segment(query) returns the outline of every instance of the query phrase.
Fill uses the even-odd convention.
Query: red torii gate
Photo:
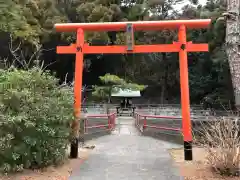
[[[75,75],[74,94],[75,98],[74,107],[75,120],[72,127],[78,131],[79,121],[81,109],[81,96],[82,82],[83,60],[84,54],[109,54],[132,53],[145,53],[168,52],[179,52],[180,74],[181,97],[182,115],[182,126],[184,141],[184,150],[185,160],[192,160],[192,138],[190,114],[189,89],[187,52],[203,52],[208,51],[208,44],[194,44],[191,42],[187,42],[186,37],[186,28],[193,29],[207,28],[212,21],[209,19],[201,19],[197,20],[182,20],[160,21],[148,21],[126,22],[117,22],[95,23],[77,23],[55,24],[55,29],[59,32],[77,32],[77,38],[76,43],[69,46],[61,46],[57,47],[57,54],[76,54],[75,69]],[[161,29],[178,29],[178,42],[173,42],[173,44],[145,45],[134,45],[134,31],[159,30]],[[127,37],[126,46],[117,45],[109,46],[89,46],[84,39],[84,31],[126,31]],[[77,138],[72,141],[71,148],[71,158],[78,158],[78,140]]]

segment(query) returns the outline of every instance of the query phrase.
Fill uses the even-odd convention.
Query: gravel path
[[[121,117],[118,119],[116,128],[112,135],[103,136],[88,143],[97,147],[91,152],[89,159],[82,164],[79,169],[75,170],[69,180],[182,180],[177,169],[173,164],[168,151],[169,148],[179,147],[179,145],[175,145],[149,137],[141,136],[135,128],[133,124],[133,119]]]

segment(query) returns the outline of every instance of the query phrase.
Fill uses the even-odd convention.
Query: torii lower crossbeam
[[[83,67],[83,60],[84,54],[115,54],[138,53],[146,53],[169,52],[179,52],[180,76],[181,95],[182,117],[182,128],[184,143],[184,152],[185,160],[192,160],[192,136],[191,127],[189,93],[188,66],[187,52],[203,52],[208,51],[208,44],[194,44],[191,42],[187,42],[186,37],[186,28],[196,29],[207,28],[212,20],[209,19],[198,20],[184,20],[162,21],[126,22],[93,23],[81,23],[59,24],[55,25],[56,30],[60,32],[70,32],[77,31],[77,39],[76,43],[69,46],[61,46],[57,47],[57,54],[76,54],[75,71],[74,95],[75,100],[74,105],[75,121],[72,122],[73,133],[75,137],[72,142],[71,147],[71,158],[78,158],[78,140],[79,124],[81,105],[82,73]],[[159,30],[162,29],[178,29],[178,42],[174,42],[171,44],[147,45],[134,45],[134,38],[133,33],[134,31],[155,30]],[[112,46],[90,46],[84,42],[84,32],[89,31],[122,31],[126,29],[127,37],[127,45],[123,46],[118,45]]]
[[[149,53],[170,52],[178,52],[184,47],[182,47],[182,43],[178,42],[174,42],[173,44],[157,45],[135,45],[133,50],[132,51],[128,51],[126,46],[89,46],[88,44],[84,44],[82,48],[82,52],[85,54],[117,54],[138,53]],[[208,51],[208,44],[193,44],[192,42],[188,42],[185,47],[187,52],[203,52]],[[57,53],[60,54],[75,54],[77,51],[77,44],[73,44],[69,46],[58,46],[57,49]]]

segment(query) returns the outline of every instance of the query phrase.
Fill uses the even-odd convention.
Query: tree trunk
[[[161,97],[160,101],[162,101],[159,103],[164,104],[165,100],[165,96],[164,98],[165,94],[165,84],[164,82],[161,88],[161,93],[160,97]]]
[[[229,65],[231,74],[233,89],[234,89],[235,103],[236,107],[239,108],[240,106],[240,47],[239,45],[240,41],[239,35],[240,31],[239,24],[240,23],[239,16],[240,0],[228,0],[227,3],[227,13],[226,17],[227,17],[226,38],[226,51],[228,58]]]
[[[110,102],[108,100],[108,103],[106,105],[106,113],[109,114],[110,114]]]
[[[161,89],[161,104],[164,104],[166,99],[165,95],[167,84],[168,72],[167,65],[165,69],[164,71],[165,71],[163,79],[163,81]],[[164,62],[166,62],[165,60]]]
[[[110,114],[111,98],[112,88],[112,86],[109,91],[108,97],[108,101],[106,107],[106,113],[109,114]]]
[[[166,53],[164,53],[162,54],[163,62],[165,62],[164,67],[164,71],[165,71],[164,73],[161,90],[161,104],[164,104],[165,102],[165,94],[167,83],[168,73],[168,69],[167,58]]]

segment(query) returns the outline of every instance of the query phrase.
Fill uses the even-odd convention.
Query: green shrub
[[[72,110],[73,97],[71,89],[65,86],[61,88],[58,84],[58,81],[55,77],[51,76],[49,72],[44,72],[35,67],[27,71],[14,69],[8,70],[0,70],[0,154],[0,170],[5,172],[14,171],[19,171],[26,168],[40,168],[61,163],[65,160],[67,146],[69,142],[70,128],[70,121],[73,119]]]

